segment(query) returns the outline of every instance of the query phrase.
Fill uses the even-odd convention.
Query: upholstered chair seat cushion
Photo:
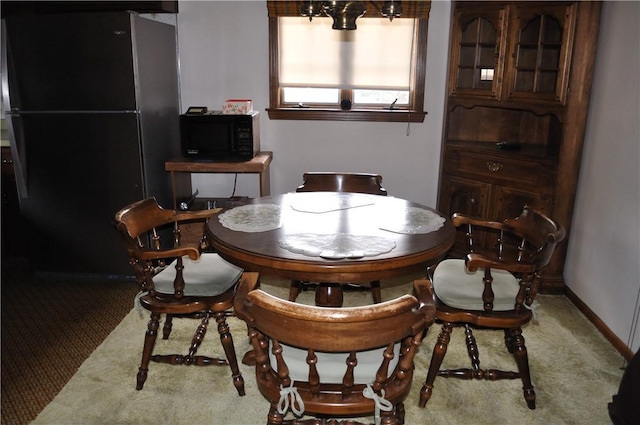
[[[484,269],[480,267],[477,271],[471,272],[466,269],[465,261],[461,259],[447,259],[438,264],[434,272],[433,281],[433,286],[436,296],[445,304],[451,307],[466,310],[484,310],[482,296],[484,288],[483,280],[484,274]],[[493,278],[492,287],[494,294],[493,311],[506,311],[514,309],[514,301],[519,289],[518,280],[509,272],[502,270],[492,269],[490,274]]]
[[[346,363],[349,353],[337,353],[315,352],[318,359],[316,366],[321,382],[327,384],[341,384],[347,367]],[[357,352],[357,365],[354,369],[354,384],[368,384],[374,381],[376,373],[382,362],[385,347],[376,349]],[[282,348],[282,353],[289,370],[289,376],[293,381],[304,382],[308,381],[309,366],[306,362],[308,351],[284,344],[280,344]],[[400,342],[394,345],[394,358],[390,361],[389,374],[393,372],[399,360]],[[272,367],[276,369],[276,359],[269,349]]]
[[[187,256],[183,257],[184,266],[183,273],[185,283],[184,296],[215,296],[224,293],[238,281],[243,273],[242,269],[229,263],[223,259],[216,253],[203,253],[198,260],[193,261]],[[177,260],[174,261],[157,274],[153,279],[156,291],[165,294],[173,294],[175,290],[174,285],[174,280],[176,275],[176,271],[175,267]]]

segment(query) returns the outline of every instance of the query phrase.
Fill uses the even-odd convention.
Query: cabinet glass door
[[[512,82],[509,86],[508,97],[519,98],[530,98],[564,103],[569,70],[569,63],[572,40],[574,19],[573,6],[560,4],[556,6],[541,7],[516,6],[515,10],[512,37],[513,43],[510,68]]]
[[[449,85],[451,94],[464,95],[471,95],[494,98],[499,98],[499,82],[502,78],[503,62],[500,52],[504,45],[501,39],[503,20],[503,10],[499,9],[478,11],[474,10],[459,9],[456,12],[452,46],[456,46],[452,51],[450,79]]]

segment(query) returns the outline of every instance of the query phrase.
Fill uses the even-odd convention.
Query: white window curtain
[[[396,19],[391,22],[385,18],[357,19],[357,30],[351,31],[332,30],[330,18],[314,18],[311,22],[305,17],[279,17],[279,75],[280,85],[284,87],[337,87],[347,89],[375,89],[410,90],[415,19]]]

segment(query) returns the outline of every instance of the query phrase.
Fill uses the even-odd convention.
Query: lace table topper
[[[340,194],[320,192],[310,193],[291,204],[291,208],[299,212],[312,213],[323,213],[371,205],[375,204],[370,197],[351,194]]]
[[[399,220],[395,217],[384,224],[380,228],[387,231],[405,234],[426,234],[437,230],[444,226],[445,222],[445,218],[429,210],[415,207],[408,207],[403,221]]]
[[[328,259],[352,259],[361,258],[367,256],[374,256],[389,252],[395,248],[395,242],[381,237],[364,235],[354,235],[342,233],[338,234],[323,234],[302,233],[298,234],[287,235],[278,241],[279,245],[283,248],[292,252],[315,257],[320,257]]]
[[[219,215],[219,222],[225,227],[234,231],[251,232],[261,232],[278,229],[282,226],[280,206],[272,204],[248,204],[231,209]]]
[[[218,219],[222,226],[235,231],[250,232],[261,232],[279,229],[282,225],[282,211],[280,206],[273,204],[250,204],[233,208],[219,215]],[[424,234],[436,231],[445,225],[445,218],[429,210],[416,207],[411,207],[397,211],[388,211],[388,214],[381,213],[377,219],[376,227],[382,230],[404,234]],[[368,250],[350,246],[354,243],[363,243],[361,238],[375,238],[371,236],[358,236],[345,234],[333,235],[318,235],[312,234],[316,237],[340,237],[339,242],[346,244],[351,244],[347,251],[351,250],[355,254],[343,255],[345,251],[342,247],[338,249],[327,248],[322,251],[335,250],[341,258],[354,256],[377,255],[391,250],[394,246],[379,251],[381,245],[372,240],[371,254],[358,255]],[[354,202],[348,202],[343,198],[338,198],[331,206],[325,203],[317,204],[312,202],[296,204],[301,211],[318,213],[372,205],[367,198],[358,199]],[[288,245],[283,247],[292,251],[304,249],[290,245],[290,241],[279,241]],[[317,256],[316,249],[311,249],[312,254]],[[311,235],[303,233],[291,236]],[[382,237],[375,240],[385,241]],[[329,239],[332,243],[337,241]]]

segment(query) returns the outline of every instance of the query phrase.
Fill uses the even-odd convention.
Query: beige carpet
[[[422,424],[609,424],[607,405],[615,393],[622,375],[623,358],[564,296],[538,296],[537,321],[528,325],[524,330],[537,399],[537,409],[532,411],[526,408],[519,380],[491,382],[437,378],[432,398],[424,410],[417,406],[420,388],[425,377],[439,326],[434,325],[422,345],[417,357],[413,388],[406,402],[406,421],[407,425]],[[205,368],[151,364],[148,379],[142,391],[135,391],[135,381],[148,314],[142,318],[133,309],[87,360],[58,395],[32,423],[48,425],[95,424],[174,424],[254,425],[266,423],[268,404],[258,392],[252,368],[242,365],[247,396],[240,398],[232,384],[228,367],[211,367]],[[506,353],[501,332],[475,331],[482,366],[509,369],[514,367],[513,358]],[[171,340],[157,342],[156,351],[184,352],[195,328],[194,320],[175,320]],[[444,367],[466,366],[468,362],[462,329],[455,329]],[[232,317],[230,323],[239,358],[249,349],[244,323]],[[383,284],[383,297],[387,299],[410,289],[409,278]],[[209,332],[200,352],[223,356],[215,326]],[[288,290],[287,282],[263,279],[263,289],[285,298]],[[370,303],[369,292],[350,292],[345,295],[347,305]],[[313,292],[302,292],[299,302],[312,302]]]

